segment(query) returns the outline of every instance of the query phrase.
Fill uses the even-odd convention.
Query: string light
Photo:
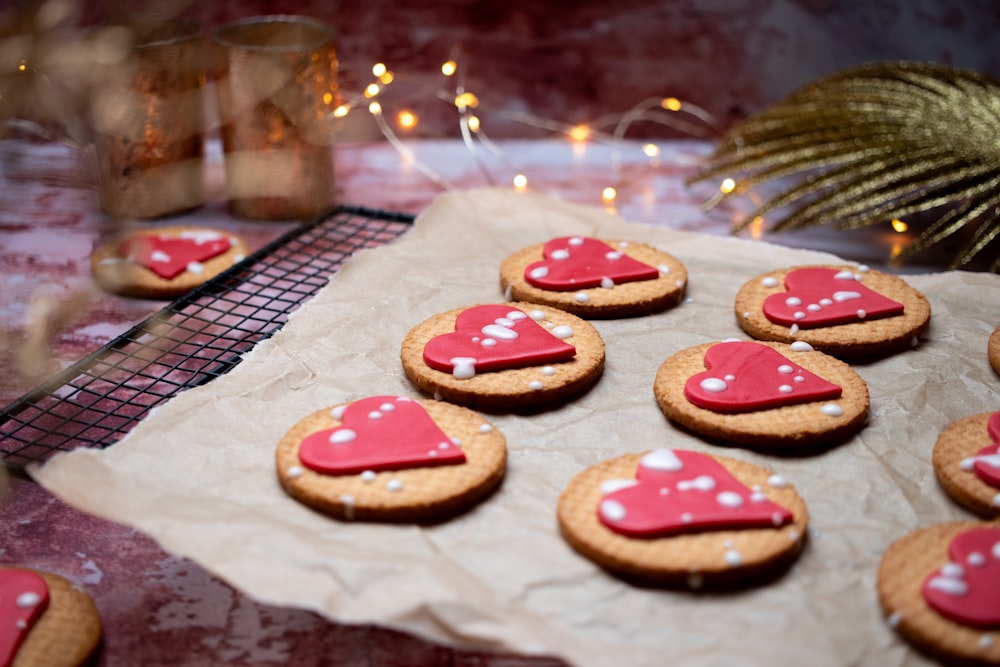
[[[369,112],[374,116],[380,116],[382,111],[381,103],[374,101],[369,104]]]
[[[350,106],[346,104],[342,104],[335,108],[333,112],[333,116],[337,118],[342,118],[347,116],[350,110]]]
[[[22,59],[19,64],[18,66],[18,70],[22,72],[26,71],[27,67],[26,60]]]
[[[614,187],[608,186],[603,189],[601,194],[603,202],[607,205],[612,204],[616,200],[617,196],[617,191]]]
[[[591,129],[585,125],[577,125],[569,130],[569,136],[575,141],[580,142],[585,141],[591,136]]]
[[[397,122],[400,127],[407,130],[411,129],[416,126],[418,121],[417,116],[408,110],[404,110],[399,113],[397,117]]]
[[[907,231],[908,227],[907,223],[901,220],[897,219],[892,219],[891,223],[892,229],[898,233],[903,233]]]
[[[468,118],[468,126],[471,131],[476,132],[480,129],[480,119],[475,115],[470,115]]]
[[[517,191],[522,192],[526,189],[528,182],[528,178],[523,174],[519,173],[514,176],[513,181],[514,186]]]
[[[372,72],[373,76],[379,78],[387,73],[388,69],[384,63],[375,63],[372,67]]]
[[[474,108],[478,107],[479,103],[477,96],[470,92],[464,92],[457,95],[454,100],[454,104],[460,111],[464,111],[469,108]]]
[[[380,93],[381,87],[376,83],[370,83],[366,88],[364,93],[365,97],[371,98],[375,97]]]
[[[672,97],[668,97],[663,99],[661,103],[662,108],[666,109],[666,110],[675,112],[680,111],[682,107],[682,103],[676,98]]]
[[[731,178],[725,178],[721,183],[719,187],[720,192],[724,194],[728,194],[732,192],[736,189],[736,185],[735,181]]]
[[[660,155],[660,151],[659,147],[652,143],[648,143],[643,146],[642,150],[644,154],[648,157],[652,158],[656,157]]]
[[[449,60],[442,64],[441,69],[442,74],[449,77],[455,74],[457,70],[457,64],[454,60]]]

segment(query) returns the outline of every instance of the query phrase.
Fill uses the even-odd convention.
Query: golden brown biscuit
[[[247,255],[248,249],[244,242],[235,235],[217,230],[195,227],[173,226],[135,231],[105,243],[96,249],[91,257],[92,273],[98,285],[107,292],[133,297],[159,299],[179,296],[202,284],[240,261]]]
[[[603,567],[627,579],[661,585],[693,588],[756,582],[783,572],[797,557],[805,543],[808,515],[804,501],[789,483],[761,467],[735,459],[681,450],[657,450],[640,454],[630,454],[599,463],[574,477],[559,499],[557,514],[562,535],[576,551]],[[631,536],[609,527],[641,513],[638,504],[651,494],[656,498],[640,521],[663,521],[669,532],[646,537]],[[743,510],[761,515],[746,527],[712,526],[712,522]],[[652,471],[636,484],[645,471]]]
[[[556,307],[584,318],[617,318],[644,315],[664,310],[679,303],[685,293],[687,274],[684,265],[672,256],[643,243],[576,237],[560,237],[547,243],[530,246],[511,255],[500,266],[500,285],[507,300],[537,303]],[[577,269],[579,278],[599,283],[594,286],[579,288],[569,286],[559,290],[537,286],[529,282],[529,272],[535,269],[549,275],[550,267],[564,268],[586,252],[599,254],[586,269]],[[624,260],[634,260],[645,265],[647,278],[627,282],[624,276],[637,268],[619,269]],[[570,257],[562,260],[551,260],[552,252],[565,251]],[[602,262],[602,257],[610,250],[617,259]]]
[[[487,420],[468,409],[438,401],[389,396],[370,397],[312,413],[290,429],[277,446],[276,465],[279,480],[287,493],[304,504],[336,518],[350,520],[406,522],[442,520],[467,509],[493,491],[502,482],[506,464],[505,437]],[[314,468],[334,464],[349,472],[321,473]]]
[[[603,370],[605,354],[604,343],[598,331],[588,322],[557,308],[526,303],[482,304],[437,314],[410,330],[402,343],[401,360],[406,374],[417,387],[439,399],[470,406],[509,409],[526,408],[564,401],[583,392],[598,380]],[[442,360],[459,359],[450,369],[441,364],[433,368],[427,361],[427,349],[441,350]],[[519,354],[527,355],[513,367],[496,370],[482,370],[494,358],[501,364]],[[499,320],[505,320],[507,325],[497,325]],[[532,356],[535,349],[541,356]]]
[[[981,517],[991,519],[1000,518],[1000,486],[989,483],[986,479],[1000,479],[1000,467],[992,466],[993,474],[985,479],[975,471],[975,459],[981,451],[996,444],[1000,433],[1000,413],[983,413],[961,419],[951,424],[941,432],[934,446],[932,457],[933,467],[938,480],[944,490],[959,503]],[[991,460],[1000,462],[993,446]],[[991,468],[986,467],[987,474]],[[991,430],[991,417],[993,425]]]
[[[11,667],[74,667],[85,663],[95,654],[102,636],[102,625],[96,606],[88,595],[68,580],[58,575],[31,569],[0,566],[0,592],[0,607],[3,618],[1,647],[13,636],[6,633],[21,633],[20,624],[25,625],[23,638],[14,655]],[[36,605],[42,610],[32,623],[25,615]],[[0,664],[4,664],[7,657],[0,652]],[[45,581],[42,585],[31,575],[36,575]],[[48,597],[47,607],[44,602],[46,593]]]
[[[1000,374],[1000,326],[998,326],[991,335],[988,340],[987,350],[987,354],[989,362],[994,371]]]
[[[653,390],[658,404],[666,417],[676,423],[709,438],[756,448],[797,448],[810,449],[840,441],[862,428],[868,417],[869,399],[867,385],[848,364],[801,343],[789,344],[753,341],[729,341],[722,343],[706,343],[680,351],[663,362],[656,374]],[[823,397],[800,403],[725,412],[696,404],[689,399],[685,389],[690,378],[693,385],[707,372],[706,353],[716,345],[764,346],[788,360],[771,363],[765,370],[775,377],[768,390],[781,395],[786,386],[797,389],[800,385],[831,383],[841,389],[839,398]],[[720,365],[711,369],[720,376],[709,380],[716,382],[732,374],[727,391],[743,391],[751,367],[741,359],[747,355],[734,355],[734,361],[742,363],[738,370],[723,370]],[[752,382],[748,389],[767,395],[762,382]]]
[[[913,645],[948,664],[1000,664],[1000,639],[997,635],[997,627],[983,628],[955,621],[938,611],[928,603],[923,591],[926,581],[940,573],[943,566],[953,561],[958,551],[949,552],[956,537],[966,531],[982,529],[998,529],[997,523],[967,522],[953,522],[935,525],[909,533],[892,544],[882,557],[877,573],[877,590],[881,606],[890,626]],[[967,556],[958,564],[975,577],[991,569],[994,583],[1000,565],[999,548],[992,554],[982,554],[989,568],[966,563]],[[977,582],[971,579],[967,583],[974,586]]]
[[[925,297],[899,277],[873,270],[844,265],[833,266],[794,267],[771,271],[746,282],[738,292],[735,301],[735,314],[739,325],[747,334],[759,340],[786,342],[803,341],[824,352],[842,358],[878,357],[901,351],[916,345],[930,318],[930,305]],[[886,298],[902,306],[903,313],[884,317],[873,317],[871,313],[850,319],[854,321],[824,326],[812,326],[806,323],[812,318],[832,313],[835,309],[842,308],[855,312],[864,311],[861,295],[867,300]],[[797,289],[786,290],[786,280],[792,271],[826,269],[833,275],[843,275],[849,279],[828,280],[806,291],[819,290],[820,296],[799,298]],[[801,304],[790,306],[802,323],[777,323],[764,314],[764,303],[773,295],[772,303],[782,304],[786,297],[800,300]],[[855,298],[841,299],[839,295],[854,294]],[[815,302],[824,300],[823,307]]]

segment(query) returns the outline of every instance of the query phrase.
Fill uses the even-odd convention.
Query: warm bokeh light
[[[455,106],[462,110],[469,108],[473,108],[477,107],[479,102],[477,97],[472,92],[466,92],[456,96],[454,102]]]
[[[646,143],[642,149],[644,154],[648,157],[657,157],[660,153],[659,147],[654,144]]]
[[[369,112],[373,115],[380,115],[382,110],[381,105],[377,102],[372,102],[369,106]]]
[[[667,110],[676,112],[680,110],[682,107],[681,101],[676,98],[672,97],[668,97],[663,99],[661,103],[662,108]]]
[[[519,174],[515,175],[513,179],[513,184],[515,188],[519,191],[523,191],[526,189],[528,181],[527,177],[523,174]]]
[[[347,104],[342,104],[335,108],[333,112],[333,115],[338,118],[342,118],[349,114],[350,108]]]
[[[365,96],[370,98],[378,95],[380,91],[380,86],[375,83],[371,83],[366,87],[365,92]]]
[[[480,127],[480,119],[474,115],[470,115],[467,120],[469,129],[474,132],[478,131]]]
[[[26,67],[26,62],[25,60],[21,60],[18,66],[18,70],[24,72],[22,71],[26,71],[27,65]]]
[[[451,76],[455,74],[457,70],[457,65],[455,61],[449,60],[442,64],[441,69],[442,73],[446,76]]]
[[[725,178],[721,183],[719,189],[724,194],[728,194],[734,191],[736,187],[735,181],[731,178]]]
[[[417,116],[408,110],[404,110],[399,113],[397,117],[397,122],[400,127],[404,129],[411,129],[416,126],[418,121]]]
[[[903,233],[907,231],[908,227],[907,223],[898,219],[894,219],[891,221],[891,225],[894,230],[899,233]]]
[[[333,94],[329,92],[325,92],[323,96],[323,100],[324,104],[329,105],[333,102]]]
[[[590,128],[585,125],[579,125],[572,128],[569,132],[569,137],[575,141],[586,141],[590,136],[591,132]]]
[[[617,190],[613,187],[609,186],[602,189],[602,199],[605,204],[611,204],[616,200],[617,196]]]
[[[390,84],[394,79],[394,75],[391,71],[387,71],[382,74],[378,76],[379,81],[384,85]]]
[[[384,75],[388,71],[386,65],[382,63],[375,63],[372,68],[372,74],[376,77],[380,77]]]

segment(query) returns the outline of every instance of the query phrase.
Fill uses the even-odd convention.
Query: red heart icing
[[[434,369],[451,373],[460,379],[472,377],[475,373],[523,367],[570,360],[575,356],[576,348],[560,339],[572,336],[570,327],[555,327],[551,333],[519,309],[506,305],[476,305],[463,311],[456,317],[455,332],[438,335],[427,342],[422,353],[426,364]]]
[[[953,539],[948,548],[949,563],[929,575],[923,584],[922,593],[929,606],[942,615],[959,623],[984,628],[1000,628],[1000,528],[977,528],[962,532]]]
[[[355,401],[342,410],[341,426],[312,433],[302,441],[298,455],[303,465],[312,470],[331,475],[340,475],[364,472],[459,464],[466,461],[464,453],[436,424],[420,403],[406,398],[391,396],[374,396]]]
[[[842,393],[842,388],[829,382],[796,364],[772,348],[758,343],[743,341],[728,341],[710,346],[703,357],[706,371],[695,374],[687,380],[684,390],[686,398],[697,406],[718,412],[729,413],[746,412],[808,402],[838,399]]]
[[[13,568],[0,570],[0,665],[7,667],[12,663],[20,646],[31,629],[44,612],[49,603],[49,592],[45,579],[33,571]]]
[[[611,480],[602,485],[603,497],[598,506],[598,519],[608,528],[627,537],[648,538],[685,533],[736,528],[779,527],[793,521],[793,515],[789,510],[767,499],[761,490],[747,488],[714,459],[698,452],[683,450],[659,449],[644,455],[637,468],[635,480]],[[774,483],[783,484],[778,478]]]
[[[763,311],[768,320],[779,325],[789,326],[796,325],[800,328],[823,327],[900,315],[904,312],[904,305],[888,298],[862,284],[855,273],[822,267],[810,267],[791,270],[785,277],[785,292],[771,294],[764,300]]]
[[[172,279],[190,267],[224,253],[230,248],[230,242],[227,236],[213,230],[184,230],[177,238],[158,235],[138,235],[127,238],[120,243],[117,250],[118,254],[152,271],[164,279]]]
[[[982,481],[995,488],[1000,488],[1000,441],[1000,412],[994,412],[988,420],[988,434],[994,443],[981,449],[972,457],[962,462],[963,469],[971,468]]]
[[[548,241],[543,248],[544,260],[528,265],[525,270],[525,280],[533,286],[554,291],[566,291],[596,287],[610,287],[619,283],[657,279],[660,273],[658,269],[638,261],[603,242],[589,237],[560,237]]]

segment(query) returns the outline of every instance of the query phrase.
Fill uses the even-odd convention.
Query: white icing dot
[[[716,501],[723,506],[733,508],[742,506],[744,502],[742,496],[735,492],[731,491],[723,491],[716,496]]]
[[[23,630],[27,628],[27,623],[22,619],[20,619],[16,621],[15,625],[18,629]]]
[[[660,273],[666,275],[670,273],[671,271],[670,267],[666,265],[659,265],[657,268]]]
[[[840,270],[834,277],[839,280],[858,280],[858,276],[852,272],[848,270]]]
[[[797,324],[793,324],[789,329],[789,331],[790,335],[794,335],[798,333],[799,329],[799,328]]]
[[[199,245],[212,241],[220,240],[223,236],[220,232],[213,230],[184,230],[179,233],[179,238],[192,240]]]
[[[372,420],[380,420],[383,416],[382,412],[375,410],[377,411],[372,411],[368,413],[368,418]]]
[[[352,505],[356,502],[354,496],[348,494],[344,494],[339,497],[339,501],[346,505]]]
[[[724,376],[724,380],[727,382],[732,382],[736,380],[735,375],[731,374],[728,374]]]
[[[964,569],[959,565],[953,562],[949,562],[942,566],[941,571],[942,576],[953,578],[962,578],[964,574]]]
[[[559,249],[554,251],[551,255],[552,259],[561,261],[569,258],[570,254],[568,250],[564,249]]]
[[[964,581],[945,576],[939,576],[928,580],[927,587],[938,590],[948,595],[957,596],[965,596],[968,592],[968,587]]]
[[[403,483],[398,479],[393,478],[389,480],[386,485],[386,490],[393,492],[397,492],[403,489]]]
[[[614,251],[610,251],[605,254],[605,258],[611,261],[619,260],[622,256],[621,252]]]
[[[675,281],[675,286],[679,288],[682,288],[684,285],[684,281],[680,279],[679,279]]]
[[[839,417],[843,415],[843,409],[837,404],[830,403],[828,404],[824,404],[820,409],[821,413],[827,416],[834,417]]]
[[[565,325],[560,325],[553,328],[551,332],[555,337],[563,340],[569,338],[570,338],[575,334],[571,326]]]
[[[794,372],[794,368],[791,366],[786,364],[782,364],[777,369],[779,373],[786,374],[790,374]]]
[[[110,257],[102,259],[99,263],[101,265],[111,265],[120,263],[122,260],[122,258],[116,257]]]
[[[293,479],[300,477],[304,473],[304,469],[299,466],[290,466],[286,471],[286,477]]]
[[[551,366],[544,366],[541,370],[542,375],[549,376],[553,376],[556,372],[555,368]]]
[[[625,488],[629,488],[637,485],[639,481],[626,479],[610,479],[602,482],[599,487],[600,491],[602,495],[607,495]]]
[[[733,567],[741,565],[743,562],[742,556],[736,549],[730,549],[725,552],[724,559],[726,564]]]
[[[807,315],[803,312],[801,311],[797,311],[793,313],[793,318],[796,320],[800,320],[805,319]]]
[[[539,321],[544,320],[546,316],[544,312],[540,310],[532,310],[529,314],[530,318],[535,321]]]
[[[515,323],[522,320],[526,319],[527,315],[521,311],[517,310],[514,310],[507,313],[505,317],[507,320]]]
[[[640,463],[643,467],[655,470],[670,471],[678,471],[683,469],[683,464],[673,451],[669,449],[658,449],[645,454],[641,459]]]
[[[154,250],[150,255],[150,260],[156,262],[168,262],[172,259],[167,253],[161,250]]]
[[[801,299],[797,297],[790,297],[785,300],[785,304],[789,307],[799,307],[802,303]]]
[[[608,277],[603,277],[601,280],[601,287],[607,289],[612,289],[615,285],[614,281]]]
[[[629,247],[630,243],[626,241],[621,241],[618,243],[618,247],[624,249]]]
[[[761,280],[761,284],[765,287],[772,288],[778,286],[779,282],[775,277],[768,276]]]
[[[453,437],[449,440],[456,446],[461,447],[462,443],[460,439],[456,437]]]
[[[774,488],[785,488],[789,485],[785,478],[778,474],[771,474],[767,479],[767,484]]]
[[[694,520],[691,514],[687,512],[681,514],[680,518],[683,523],[690,523]]]
[[[980,648],[985,649],[992,647],[994,640],[992,636],[988,634],[985,634],[980,637],[978,644]]]
[[[980,552],[974,552],[969,554],[967,561],[968,564],[975,567],[983,567],[986,563],[986,559],[985,555]]]
[[[200,274],[204,272],[204,265],[198,262],[191,262],[186,265],[186,270],[191,273]]]
[[[233,264],[237,264],[245,259],[245,256],[242,254],[235,254],[232,259],[233,263]]]
[[[470,357],[456,357],[449,360],[453,367],[452,375],[457,379],[469,379],[475,376],[475,366],[477,359]]]
[[[363,482],[368,483],[374,482],[378,474],[372,470],[365,470],[360,474],[360,478]]]
[[[805,378],[802,376],[798,375],[793,378],[793,380],[798,383],[802,383],[805,382]]]
[[[573,295],[574,300],[580,303],[584,303],[589,302],[590,298],[588,294],[584,292],[578,292]]]
[[[427,452],[427,456],[431,458],[435,458],[438,456],[438,452],[435,450],[431,450]]]
[[[790,385],[785,384],[778,387],[778,391],[785,394],[791,393],[793,391],[793,387]]]
[[[993,546],[991,550],[991,555],[995,558],[1000,559],[1000,542],[996,542]]]
[[[856,316],[860,319],[864,319],[866,316],[866,311],[861,309],[860,308],[857,312],[856,310]]]
[[[762,492],[758,490],[753,492],[750,497],[751,502],[758,503],[766,501],[767,499],[766,495]]]
[[[614,522],[622,521],[626,516],[626,509],[622,504],[612,499],[602,500],[600,504],[600,510],[602,515],[606,520]]]
[[[501,340],[514,340],[519,337],[518,333],[509,327],[515,325],[511,321],[509,326],[499,323],[502,320],[498,320],[498,323],[487,325],[481,328],[482,333],[488,337]]]
[[[783,521],[783,517],[780,513],[776,512],[772,514],[771,518],[773,526],[780,526]]]
[[[993,497],[992,501],[992,505],[998,507],[1000,507],[1000,492]]]
[[[822,309],[821,305],[817,304],[813,303],[815,304],[809,304],[806,308],[808,311],[813,312],[818,312]]]
[[[395,404],[386,402],[380,405],[379,409],[384,412],[391,412],[395,410]]]
[[[513,296],[512,293],[512,287],[513,286],[509,285],[505,288],[504,293],[504,300],[507,301],[511,301]]]
[[[683,491],[693,490],[704,491],[709,491],[715,488],[716,484],[714,479],[707,475],[700,475],[692,480],[683,480],[677,483],[678,490]]]
[[[902,620],[903,616],[901,612],[896,611],[890,614],[887,618],[887,622],[890,627],[894,629],[898,627]]]
[[[796,341],[790,344],[790,349],[794,351],[812,351],[813,347],[809,343],[802,341]]]
[[[548,268],[543,266],[544,267],[537,267],[533,269],[529,272],[529,276],[535,279],[539,279],[543,278],[547,276],[549,272]]]
[[[356,439],[356,434],[353,430],[346,428],[340,428],[333,431],[329,438],[330,444],[343,444],[351,442]]]
[[[540,390],[544,388],[544,384],[540,381],[536,380],[532,380],[534,381],[529,382],[529,388],[533,390]]]
[[[508,317],[502,317],[495,320],[494,321],[495,324],[501,327],[507,328],[515,326],[516,322],[515,320]]]
[[[969,472],[974,470],[975,457],[969,457],[962,460],[959,465],[959,468],[964,471]]]
[[[862,296],[860,292],[854,291],[838,291],[833,293],[833,300],[839,303],[847,301],[852,300],[860,299]]]
[[[493,431],[493,427],[490,423],[481,424],[478,430],[480,434],[485,434],[489,433]]]
[[[497,345],[497,341],[492,338],[486,338],[480,341],[480,345],[487,348],[493,347]]]
[[[20,608],[29,608],[37,606],[41,600],[40,596],[36,593],[32,592],[26,592],[19,595],[16,599],[16,606]]]
[[[827,307],[833,305],[833,300],[829,298],[823,298],[819,300],[819,305],[823,307]]]
[[[723,380],[719,378],[704,378],[698,385],[704,390],[711,393],[720,393],[728,389],[728,384]]]

